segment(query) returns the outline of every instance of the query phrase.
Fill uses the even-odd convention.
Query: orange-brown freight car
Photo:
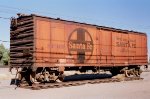
[[[50,79],[49,80],[55,79],[61,77],[64,71],[69,70],[78,70],[82,72],[88,70],[92,70],[95,72],[100,69],[105,69],[110,70],[113,75],[123,72],[128,76],[128,71],[134,70],[135,75],[139,76],[140,72],[139,66],[143,65],[147,65],[147,35],[144,33],[132,31],[117,29],[108,27],[100,26],[89,24],[70,21],[59,19],[55,19],[47,17],[40,16],[34,15],[24,15],[18,14],[19,18],[13,18],[11,22],[11,42],[10,46],[11,66],[12,67],[22,68],[21,72],[27,70],[27,73],[20,73],[21,77],[20,80],[24,75],[28,75],[33,78],[39,81],[43,81],[45,76],[40,76],[47,74]],[[31,75],[35,73],[37,75]]]

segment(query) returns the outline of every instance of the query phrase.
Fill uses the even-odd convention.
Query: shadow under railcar
[[[113,76],[111,74],[107,74],[103,73],[105,74],[78,74],[66,76],[65,75],[64,82],[68,81],[72,81],[83,80],[88,80],[99,79],[110,78]]]

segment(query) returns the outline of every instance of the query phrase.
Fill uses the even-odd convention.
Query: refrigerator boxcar
[[[11,22],[10,43],[10,60],[11,68],[17,68],[19,72],[17,72],[19,79],[25,78],[30,85],[36,81],[42,82],[45,81],[54,81],[57,79],[63,80],[64,75],[64,71],[69,71],[76,70],[82,72],[86,72],[87,70],[91,70],[94,72],[101,70],[108,70],[113,74],[111,75],[116,75],[120,73],[125,73],[126,76],[133,75],[140,76],[140,66],[147,65],[147,35],[144,33],[133,31],[118,29],[109,27],[101,26],[90,24],[64,20],[59,18],[56,19],[48,17],[31,14],[31,15],[18,14],[18,18],[12,18]]]

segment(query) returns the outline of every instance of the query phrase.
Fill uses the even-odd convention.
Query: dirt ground
[[[136,81],[127,81],[111,83],[93,84],[89,84],[78,86],[69,87],[55,88],[50,89],[34,90],[18,88],[15,91],[15,87],[17,86],[11,85],[10,84],[10,80],[12,76],[8,71],[7,67],[2,69],[0,69],[0,99],[150,99],[150,72],[143,72],[141,76],[142,78],[143,76],[144,80]]]

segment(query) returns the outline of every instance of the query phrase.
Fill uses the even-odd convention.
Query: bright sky
[[[40,15],[42,15],[56,18],[59,17],[63,19],[76,21],[83,22],[105,26],[113,27],[122,29],[126,29],[130,30],[139,31],[147,33],[149,39],[150,36],[150,0],[1,0],[0,3],[0,17],[3,17],[8,18],[16,16],[16,13],[28,13],[26,14],[34,13]],[[0,18],[0,40],[3,40],[9,41],[9,34],[10,20]],[[4,45],[8,48],[9,48],[9,43],[5,41]],[[150,48],[150,43],[149,46]]]

